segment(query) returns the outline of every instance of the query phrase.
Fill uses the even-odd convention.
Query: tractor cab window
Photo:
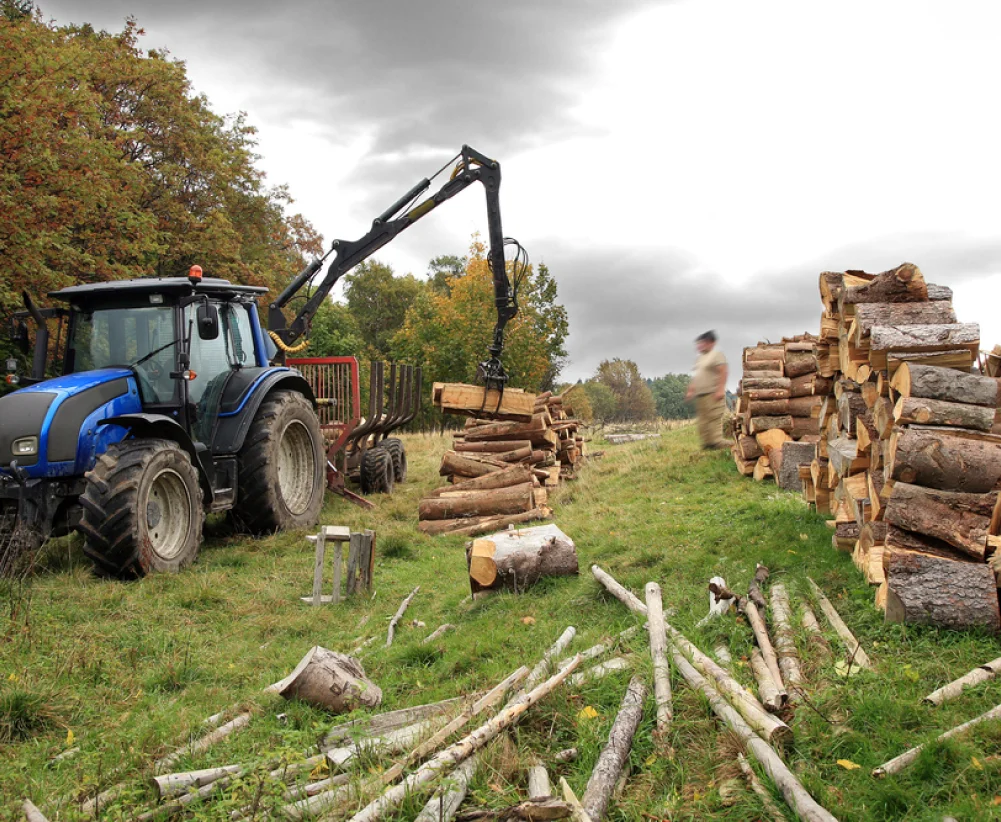
[[[189,383],[189,402],[196,407],[195,420],[195,438],[199,441],[209,443],[218,412],[222,393],[231,373],[237,368],[256,366],[253,330],[246,305],[232,303],[219,303],[219,335],[213,340],[202,340],[197,333],[197,303],[185,309],[185,328],[192,328],[190,344],[190,369],[196,375]]]
[[[166,306],[119,307],[87,311],[74,307],[71,318],[66,365],[67,374],[109,367],[135,367],[144,403],[170,402],[174,398],[175,384],[169,375],[175,370],[176,340],[173,308]]]

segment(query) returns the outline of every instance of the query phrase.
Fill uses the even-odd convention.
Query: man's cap
[[[701,334],[696,338],[696,342],[708,341],[709,342],[716,342],[717,338],[715,333],[712,329]]]

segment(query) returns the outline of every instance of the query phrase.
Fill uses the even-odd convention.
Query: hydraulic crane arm
[[[308,334],[310,322],[337,281],[354,267],[374,254],[405,230],[439,206],[477,181],[484,186],[487,204],[489,250],[488,263],[492,275],[497,318],[487,360],[479,365],[479,376],[490,387],[503,388],[506,376],[500,360],[505,325],[517,314],[517,295],[506,272],[499,199],[501,176],[499,164],[467,146],[463,146],[450,179],[436,192],[402,214],[402,210],[430,189],[432,177],[422,180],[373,221],[372,227],[365,235],[354,241],[334,240],[329,253],[307,266],[269,306],[268,324],[272,337],[284,354],[301,338]],[[330,253],[335,255],[322,280],[313,290],[293,321],[288,324],[283,309],[319,272]]]

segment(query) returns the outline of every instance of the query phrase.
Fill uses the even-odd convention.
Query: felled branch
[[[808,577],[808,581],[820,607],[848,650],[848,654],[852,664],[871,669],[872,665],[867,655],[860,645],[857,639],[842,619],[832,604],[813,580]]]
[[[397,625],[413,599],[420,590],[420,586],[416,586],[412,592],[404,599],[396,613],[391,620],[388,630],[386,646],[387,648],[391,646],[394,640],[395,630]]]

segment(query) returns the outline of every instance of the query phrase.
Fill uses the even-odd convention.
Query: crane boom
[[[431,178],[424,178],[374,220],[371,229],[355,241],[335,240],[328,254],[307,266],[270,305],[268,316],[269,331],[281,350],[280,356],[289,351],[309,330],[310,322],[339,279],[357,265],[370,257],[423,217],[476,182],[483,184],[486,196],[489,243],[488,262],[492,277],[497,318],[487,360],[479,364],[478,375],[489,387],[503,388],[507,378],[500,360],[505,326],[518,313],[517,296],[506,271],[503,236],[499,200],[501,173],[499,163],[464,145],[451,176],[436,192],[402,214],[404,208],[431,188]],[[283,309],[320,271],[330,252],[335,254],[323,278],[315,287],[294,319],[288,324]]]

